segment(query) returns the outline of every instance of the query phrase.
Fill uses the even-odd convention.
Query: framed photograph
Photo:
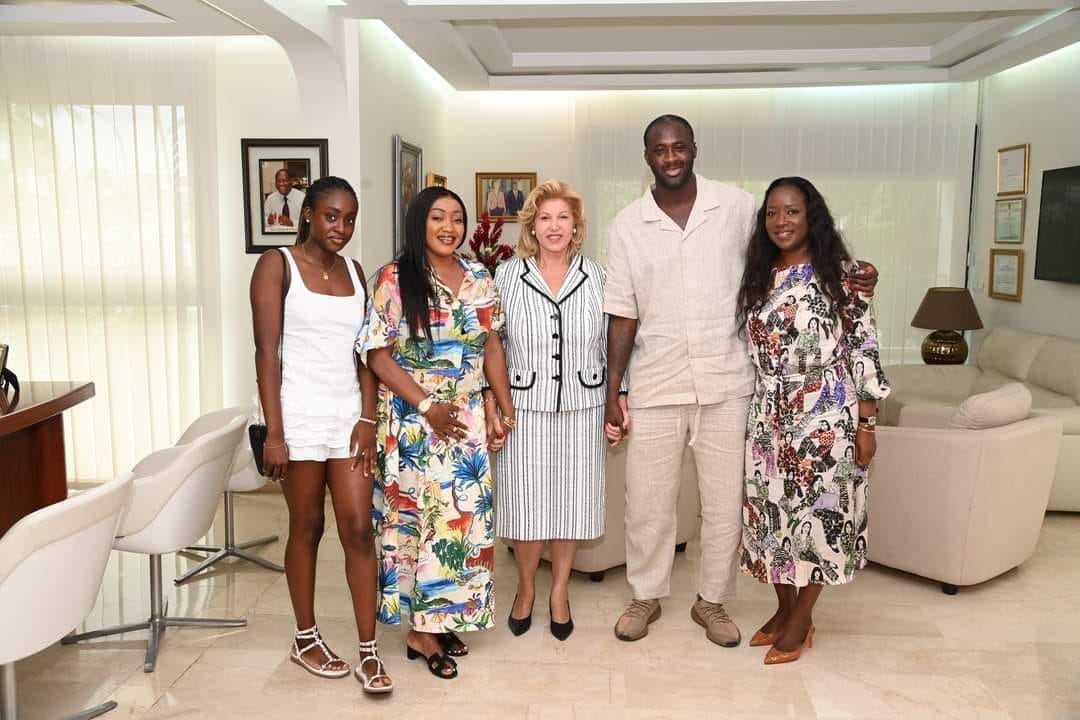
[[[422,148],[404,141],[399,135],[393,135],[393,204],[394,220],[393,224],[394,240],[394,256],[396,257],[403,246],[404,240],[405,216],[409,205],[421,190],[422,166]]]
[[[447,177],[432,172],[428,172],[425,177],[425,187],[434,187],[447,188]]]
[[[514,173],[507,172],[503,173],[475,173],[476,193],[476,217],[478,221],[486,212],[490,218],[502,217],[507,222],[518,222],[518,216],[528,195],[537,186],[537,173],[533,172]]]
[[[996,186],[996,192],[998,196],[1008,196],[1027,195],[1028,184],[1030,143],[1002,148],[997,151]]]
[[[1016,199],[996,200],[995,205],[994,242],[1002,244],[1022,244],[1024,235],[1025,210],[1026,202],[1025,198],[1014,198]]]
[[[300,216],[301,207],[306,191],[315,180],[327,174],[328,139],[259,139],[243,138],[241,142],[245,229],[245,248],[247,253],[259,254],[268,249],[293,244]]]
[[[1020,302],[1022,298],[1023,264],[1023,249],[1001,249],[991,248],[990,256],[989,296],[998,299]]]

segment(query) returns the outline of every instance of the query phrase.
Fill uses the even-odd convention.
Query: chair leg
[[[951,595],[956,595],[959,589],[957,585],[946,583],[942,583],[942,590],[944,594]]]
[[[16,720],[16,696],[15,673],[15,664],[12,662],[0,666],[0,720]]]
[[[0,720],[16,720],[16,699],[15,666],[13,662],[0,666]],[[73,715],[68,716],[62,720],[91,720],[114,709],[119,705],[114,701],[109,701],[81,711]]]
[[[247,625],[247,619],[214,619],[167,617],[167,603],[164,598],[163,588],[161,555],[150,555],[150,587],[151,613],[148,621],[86,632],[67,636],[62,639],[62,644],[70,644],[81,641],[120,633],[146,629],[150,630],[144,662],[144,672],[150,673],[154,672],[158,652],[165,629],[172,626],[225,627],[242,627]]]
[[[242,551],[277,541],[277,535],[260,538],[239,544],[235,542],[234,524],[235,520],[233,492],[225,491],[224,498],[225,542],[223,546],[189,546],[180,552],[207,552],[213,554],[191,569],[174,579],[174,584],[181,585],[218,562],[230,557],[248,561],[278,572],[284,572],[283,566]]]
[[[101,704],[84,710],[74,715],[69,716],[63,720],[90,720],[104,714],[109,712],[117,707],[116,701],[108,701]]]

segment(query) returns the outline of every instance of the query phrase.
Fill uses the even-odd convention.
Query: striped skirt
[[[518,426],[509,434],[505,447],[495,455],[495,507],[496,535],[503,538],[528,541],[558,539],[588,540],[600,537],[604,533],[606,443],[603,432],[604,406],[575,411],[551,412],[518,410]]]

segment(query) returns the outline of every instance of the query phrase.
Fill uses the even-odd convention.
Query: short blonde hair
[[[562,199],[570,206],[575,232],[572,236],[569,250],[571,258],[579,254],[586,238],[587,230],[583,199],[570,184],[557,180],[548,180],[538,185],[531,191],[518,215],[520,226],[520,234],[516,249],[517,255],[521,257],[536,257],[540,250],[539,242],[532,233],[535,229],[536,217],[540,205],[549,200]]]

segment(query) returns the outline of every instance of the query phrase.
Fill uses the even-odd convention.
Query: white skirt
[[[559,539],[588,540],[600,537],[604,533],[606,443],[603,432],[604,407],[599,406],[577,411],[550,412],[518,410],[518,427],[510,433],[504,449],[495,455],[495,504],[496,534],[503,538],[527,541]]]

